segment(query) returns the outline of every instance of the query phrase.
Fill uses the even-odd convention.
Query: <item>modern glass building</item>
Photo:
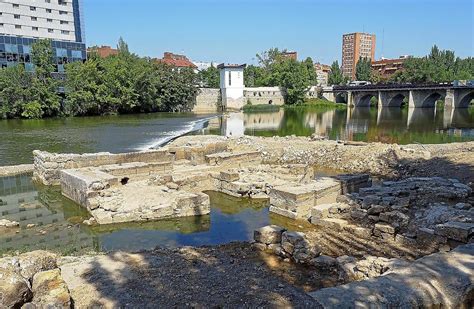
[[[55,58],[55,71],[59,73],[64,72],[64,64],[75,61],[83,61],[87,58],[86,51],[84,25],[82,10],[82,0],[0,0],[0,67],[5,67],[21,64],[28,70],[33,70],[31,55],[31,46],[37,39],[51,39]]]

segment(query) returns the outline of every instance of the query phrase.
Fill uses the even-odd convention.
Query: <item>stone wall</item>
[[[259,105],[260,104],[284,105],[285,91],[283,88],[277,87],[259,87],[255,88],[245,88],[244,91],[245,104]]]
[[[167,162],[172,161],[174,157],[165,149],[140,152],[113,154],[107,152],[90,154],[55,154],[37,150],[33,152],[34,158],[34,171],[33,176],[35,180],[47,185],[60,185],[60,171],[66,169],[74,169],[86,167],[95,167],[116,164],[121,164],[129,162]]]
[[[220,89],[216,88],[200,88],[197,97],[196,95],[195,103],[194,107],[192,111],[196,113],[213,113],[218,112],[222,110],[222,102]]]

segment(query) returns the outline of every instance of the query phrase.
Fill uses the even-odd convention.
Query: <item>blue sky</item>
[[[274,0],[83,0],[86,26],[87,45],[115,45],[120,35],[128,42],[131,50],[141,56],[161,57],[164,51],[184,53],[193,60],[238,63],[253,63],[256,53],[275,47],[298,51],[300,59],[310,56],[316,61],[330,64],[334,60],[340,61],[342,34],[361,31],[377,34],[376,57],[396,57],[407,54],[418,56],[427,54],[433,44],[437,44],[440,48],[454,50],[459,57],[474,56],[474,9],[473,0]]]

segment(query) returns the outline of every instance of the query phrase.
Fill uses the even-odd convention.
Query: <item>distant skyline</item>
[[[154,0],[84,0],[84,8],[87,45],[108,45],[115,46],[120,36],[128,43],[131,51],[141,56],[162,57],[164,51],[185,54],[194,61],[210,61],[236,63],[256,63],[255,54],[273,47],[297,51],[300,60],[310,57],[319,62],[329,64],[336,60],[341,61],[342,34],[356,32],[374,33],[377,37],[376,60],[382,57],[393,58],[403,55],[425,56],[435,43],[442,49],[454,50],[457,56],[463,57],[474,56],[474,6],[472,0],[328,0],[324,1],[314,0],[174,0],[170,1]]]

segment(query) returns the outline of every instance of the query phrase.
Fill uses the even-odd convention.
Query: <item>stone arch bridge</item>
[[[391,84],[389,85],[342,86],[327,87],[322,90],[322,96],[331,101],[338,103],[346,103],[351,106],[358,107],[365,107],[369,106],[373,97],[378,101],[378,107],[401,107],[404,101],[408,101],[409,108],[435,108],[437,100],[444,100],[446,108],[465,108],[469,107],[470,103],[474,98],[474,85],[462,86],[454,86],[450,84],[415,85],[409,84],[395,85],[397,84]]]

